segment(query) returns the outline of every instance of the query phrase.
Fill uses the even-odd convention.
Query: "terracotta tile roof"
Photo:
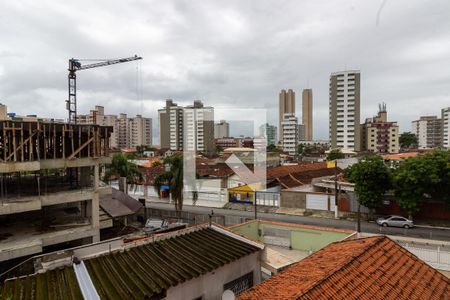
[[[291,188],[311,183],[312,179],[319,177],[329,176],[334,175],[335,171],[334,169],[326,167],[326,163],[324,166],[321,162],[316,164],[311,164],[306,168],[300,168],[300,171],[293,172],[283,176],[275,178],[276,181],[280,183],[283,188]],[[338,172],[341,172],[341,169],[338,168]]]
[[[290,174],[291,173],[295,173],[308,171],[322,169],[326,169],[326,162],[320,162],[322,163],[301,164],[295,165],[281,166],[270,168],[267,169],[267,179],[272,179],[282,177]]]
[[[71,266],[66,268],[57,269],[43,273],[39,273],[5,281],[4,285],[0,291],[0,299],[34,299],[38,300],[55,299],[63,299],[74,300],[83,299],[73,267]]]
[[[427,299],[450,299],[450,280],[408,251],[385,236],[373,237],[332,243],[326,247],[265,281],[261,284],[239,295],[238,299],[242,300],[253,299],[349,299],[394,299],[398,300]]]
[[[416,157],[420,155],[420,153],[418,152],[408,152],[404,153],[392,154],[383,155],[382,157],[385,159],[397,160],[404,159],[412,157]]]

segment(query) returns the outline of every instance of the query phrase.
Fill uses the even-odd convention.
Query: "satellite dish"
[[[222,295],[222,300],[235,300],[235,296],[233,292],[234,291],[229,290],[225,290]]]

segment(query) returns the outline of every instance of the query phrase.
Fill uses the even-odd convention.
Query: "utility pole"
[[[254,219],[257,220],[257,191],[255,191],[254,196]]]
[[[338,210],[338,186],[337,177],[338,173],[337,166],[337,158],[335,161],[335,165],[334,170],[335,170],[334,174],[335,192],[335,218],[337,219],[339,217]]]

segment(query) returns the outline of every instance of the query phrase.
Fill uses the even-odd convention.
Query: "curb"
[[[437,226],[423,225],[414,225],[414,227],[422,228],[435,229],[446,230],[450,230],[450,227],[441,227]]]

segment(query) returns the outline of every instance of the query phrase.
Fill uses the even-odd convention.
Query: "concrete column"
[[[100,169],[99,171],[99,166],[97,163],[94,167],[94,189],[97,190],[99,186],[99,177],[100,173],[99,175]]]
[[[126,177],[120,177],[119,180],[119,190],[123,192],[127,193],[127,186]]]
[[[145,185],[144,183],[143,188],[143,194],[144,198],[147,198],[148,196],[148,185]]]
[[[99,196],[98,192],[94,192],[90,207],[90,212],[92,228],[94,229],[98,229],[100,228],[99,219]]]

